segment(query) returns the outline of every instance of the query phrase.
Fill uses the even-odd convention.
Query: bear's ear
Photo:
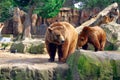
[[[87,32],[91,30],[91,28],[87,26],[85,26],[82,31],[85,32]]]
[[[48,30],[51,34],[52,31],[53,30],[49,27],[48,26]]]

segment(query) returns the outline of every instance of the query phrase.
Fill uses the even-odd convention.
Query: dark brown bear
[[[83,49],[87,49],[88,47],[88,43],[90,43],[94,46],[95,50],[96,51],[100,51],[104,50],[104,49],[106,42],[106,34],[104,30],[98,26],[94,26],[96,27],[84,27],[83,29],[78,36],[78,40],[77,47],[82,47]]]

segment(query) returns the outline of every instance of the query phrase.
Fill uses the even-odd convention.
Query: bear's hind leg
[[[101,45],[100,51],[103,51],[106,43],[106,41],[102,41],[104,42],[101,42],[100,47]]]
[[[52,62],[55,60],[56,48],[57,48],[56,44],[50,43],[49,46],[49,52],[48,50],[50,57],[49,61]]]
[[[100,47],[101,49],[99,41],[97,38],[96,41],[95,39],[93,43],[95,50],[96,51],[100,51]]]
[[[95,51],[100,51],[100,43],[98,42],[96,42],[92,45],[94,45]]]

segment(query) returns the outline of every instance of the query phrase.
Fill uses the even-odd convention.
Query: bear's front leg
[[[62,48],[62,52],[58,54],[62,54],[62,58],[61,56],[59,62],[66,62],[66,60],[68,56],[69,52],[68,54],[69,46],[68,44],[64,44],[64,46],[63,44],[61,50]]]
[[[56,48],[57,48],[56,44],[50,43],[49,42],[49,47],[48,45],[49,49],[49,52],[48,50],[50,58],[49,60],[47,61],[52,62],[55,60]]]
[[[63,57],[62,45],[59,45],[58,48],[58,59],[60,63],[61,61],[62,56]]]

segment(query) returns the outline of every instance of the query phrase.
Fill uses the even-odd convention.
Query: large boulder
[[[119,52],[107,52],[109,51],[103,52],[101,51],[97,52],[87,51],[81,50],[79,50],[77,51],[68,58],[67,62],[70,68],[69,76],[70,75],[71,75],[71,79],[69,80],[119,80],[120,78],[120,56]]]
[[[119,46],[120,42],[120,24],[118,24],[114,22],[109,22],[111,23],[103,24],[100,26],[105,30],[107,37],[107,43],[105,48],[108,50],[119,50],[120,48],[120,44]]]
[[[45,53],[45,50],[44,41],[40,39],[41,40],[35,39],[33,39],[31,40],[19,41],[13,42],[10,48],[10,51],[13,53],[17,52],[24,53],[30,53],[37,54],[41,54]]]
[[[61,67],[54,67],[47,69],[49,68],[45,69],[40,69],[39,67],[43,67],[44,66],[35,67],[37,66],[34,66],[25,64],[27,65],[19,64],[15,65],[17,64],[13,65],[9,66],[11,65],[1,65],[0,68],[1,73],[0,74],[0,80],[66,80],[66,76],[65,76],[68,70],[68,67],[66,67],[68,65],[62,65],[65,67],[60,66]],[[46,67],[45,65],[44,68],[45,67]]]

